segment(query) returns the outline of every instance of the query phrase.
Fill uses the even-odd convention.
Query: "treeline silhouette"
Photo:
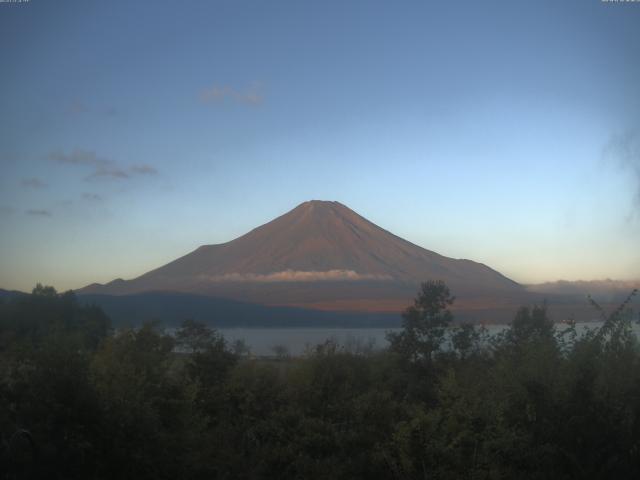
[[[299,358],[275,360],[250,358],[241,348],[234,351],[213,328],[188,320],[171,336],[153,323],[114,331],[100,308],[83,305],[73,295],[38,285],[31,294],[4,300],[0,305],[0,478],[119,479],[212,479],[366,479],[640,478],[640,349],[631,328],[630,296],[614,313],[603,314],[602,326],[579,336],[573,323],[555,327],[543,306],[522,307],[508,328],[495,337],[474,325],[453,325],[449,308],[454,300],[443,282],[423,283],[414,304],[403,313],[403,331],[389,336],[390,347],[383,351],[348,351],[330,340]]]

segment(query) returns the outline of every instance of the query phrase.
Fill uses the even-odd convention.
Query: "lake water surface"
[[[277,350],[295,356],[304,354],[306,350],[324,342],[328,340],[333,340],[350,351],[361,351],[369,349],[380,349],[388,347],[386,336],[387,332],[396,332],[402,330],[398,328],[223,328],[218,330],[231,345],[238,340],[244,341],[253,355],[262,356],[275,356]],[[588,328],[595,328],[603,324],[600,322],[587,322],[576,325],[578,333],[584,332]],[[507,325],[487,325],[488,334],[495,334],[505,329]],[[634,322],[633,327],[635,334],[640,336],[640,326]],[[562,324],[557,324],[557,328],[561,330],[568,326]]]

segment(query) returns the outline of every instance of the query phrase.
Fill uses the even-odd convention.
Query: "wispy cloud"
[[[134,165],[129,167],[119,165],[117,162],[107,158],[99,156],[94,152],[88,150],[76,149],[69,153],[65,153],[60,151],[52,152],[48,156],[50,160],[54,161],[61,164],[88,167],[92,167],[94,171],[84,178],[89,181],[102,179],[115,180],[123,180],[131,178],[133,176],[145,176],[154,175],[158,173],[157,169],[147,164]]]
[[[640,216],[640,129],[633,129],[622,134],[614,135],[609,142],[605,149],[605,154],[623,171],[632,175],[634,192],[633,194],[634,216]]]
[[[130,171],[135,174],[146,175],[154,175],[158,173],[157,169],[151,166],[146,164],[141,164],[143,165],[135,165],[129,169],[131,170]]]
[[[62,164],[74,165],[97,166],[105,166],[113,163],[111,160],[97,156],[95,152],[87,150],[76,149],[69,153],[65,153],[61,151],[57,151],[49,153],[49,159]]]
[[[48,184],[37,178],[33,177],[34,178],[28,178],[24,179],[21,181],[21,185],[26,188],[42,189],[48,186]]]
[[[200,98],[203,103],[222,103],[228,100],[234,102],[251,106],[258,106],[262,104],[264,100],[264,96],[262,92],[262,85],[256,82],[252,84],[244,90],[239,90],[229,86],[214,85],[208,88],[203,89],[200,94]]]
[[[96,169],[93,173],[84,178],[87,180],[104,179],[114,179],[116,180],[129,178],[131,176],[125,171],[118,167],[114,166],[101,166]]]
[[[50,210],[42,209],[29,209],[25,211],[26,215],[41,217],[50,217],[52,216],[52,212]]]
[[[220,275],[202,275],[199,277],[201,281],[218,283],[219,282],[259,282],[263,283],[280,282],[305,282],[328,281],[357,281],[388,280],[391,278],[387,275],[367,274],[361,274],[351,270],[308,271],[284,270],[286,271],[275,272],[267,274],[245,273],[231,273]]]
[[[82,194],[82,199],[89,202],[100,202],[104,199],[101,195],[94,193],[90,193],[86,192]]]

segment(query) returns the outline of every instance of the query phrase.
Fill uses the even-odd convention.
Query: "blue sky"
[[[28,290],[38,281],[63,289],[138,275],[203,245],[230,240],[310,199],[338,200],[379,225],[419,245],[452,257],[478,260],[523,283],[561,279],[639,278],[640,270],[640,4],[604,3],[596,0],[570,1],[401,2],[351,1],[192,1],[170,2],[33,0],[20,4],[0,3],[0,286]]]

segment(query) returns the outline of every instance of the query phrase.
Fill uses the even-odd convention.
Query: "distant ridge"
[[[239,328],[272,327],[285,328],[306,327],[392,328],[400,326],[400,313],[333,312],[278,306],[265,306],[225,299],[181,293],[146,292],[138,294],[114,296],[110,295],[87,294],[78,296],[84,304],[92,304],[100,306],[111,319],[115,327],[128,325],[135,326],[150,320],[160,321],[165,326],[177,326],[186,318],[210,324],[218,328]]]
[[[22,292],[14,290],[8,291],[10,290],[0,289],[0,300],[10,299],[13,298],[26,295],[24,292]]]
[[[531,292],[556,295],[590,295],[596,297],[611,299],[619,299],[627,295],[635,289],[640,289],[640,279],[632,280],[620,280],[606,279],[604,280],[579,280],[573,281],[561,280],[553,282],[547,282],[539,284],[527,285],[527,290]]]
[[[220,297],[269,305],[284,305],[329,310],[356,311],[400,311],[412,297],[419,283],[431,279],[444,280],[458,297],[492,297],[525,292],[522,286],[487,266],[470,260],[449,258],[411,243],[379,227],[340,203],[314,200],[302,203],[287,213],[230,242],[214,245],[203,245],[187,255],[131,280],[118,279],[104,285],[92,284],[79,291],[83,294],[125,295],[152,291],[179,292]]]

